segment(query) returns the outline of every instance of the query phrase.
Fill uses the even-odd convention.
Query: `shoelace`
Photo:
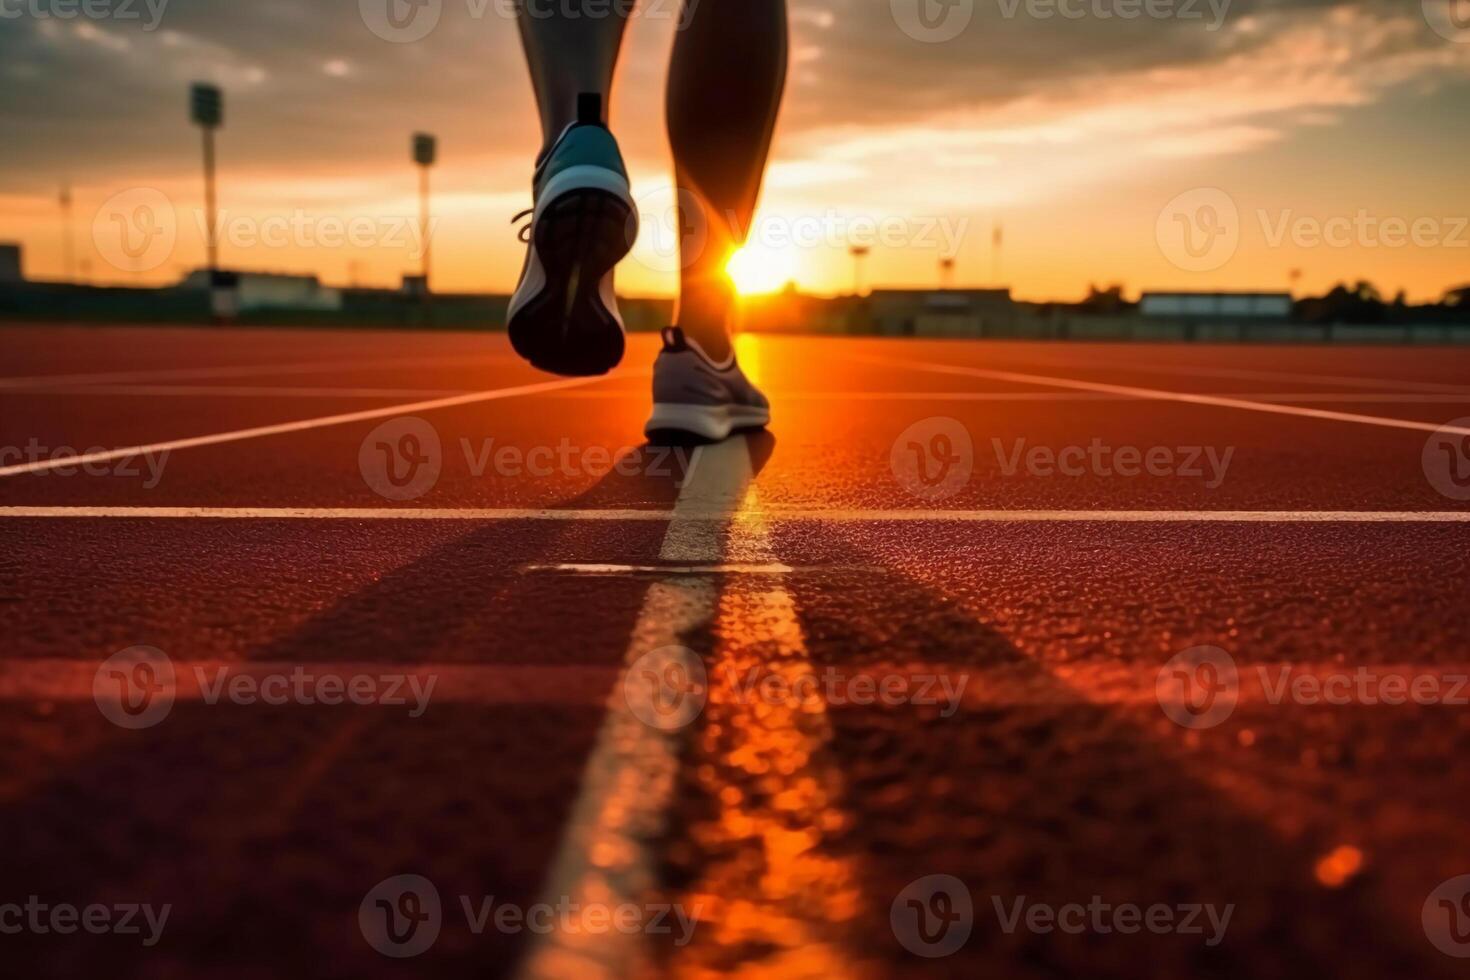
[[[517,234],[518,240],[524,243],[529,243],[533,224],[529,222],[518,229]],[[533,207],[524,210],[518,213],[511,219],[511,223],[514,224],[534,215],[535,208]]]

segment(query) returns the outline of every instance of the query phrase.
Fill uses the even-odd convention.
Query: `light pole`
[[[223,123],[223,98],[221,90],[216,86],[204,83],[195,83],[191,88],[191,120],[200,127],[202,132],[205,192],[207,263],[211,276],[211,285],[219,266],[218,259],[215,159],[215,132]]]
[[[218,225],[215,164],[215,132],[223,124],[223,94],[219,87],[205,83],[196,83],[191,86],[191,120],[201,128],[202,137],[204,173],[207,263],[211,312],[216,323],[231,318],[238,312],[234,284],[219,268]]]
[[[953,288],[953,284],[956,261],[953,257],[944,257],[939,260],[940,280],[940,289],[943,291],[949,290]]]
[[[854,262],[854,295],[861,297],[864,284],[863,267],[865,258],[870,254],[871,248],[865,245],[852,245],[849,250]]]
[[[429,302],[431,258],[430,231],[430,168],[435,164],[437,157],[437,140],[432,134],[418,133],[413,135],[412,150],[413,159],[420,169],[420,245],[422,252],[422,285],[425,304]]]
[[[69,283],[75,283],[73,229],[73,198],[69,183],[63,182],[60,189],[59,198],[62,219],[64,280]]]

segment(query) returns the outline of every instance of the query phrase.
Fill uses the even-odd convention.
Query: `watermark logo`
[[[118,727],[134,730],[146,729],[163,721],[171,711],[176,695],[175,667],[169,657],[157,648],[139,645],[127,648],[111,655],[98,668],[93,679],[93,698],[101,714]]]
[[[625,673],[623,687],[624,698],[632,714],[649,727],[662,731],[677,731],[692,723],[704,709],[708,695],[707,671],[702,660],[696,653],[684,647],[675,645],[653,650],[638,658]]]
[[[1449,956],[1457,958],[1470,958],[1470,875],[1460,875],[1444,881],[1433,890],[1422,907],[1421,922],[1427,938],[1439,950]]]
[[[890,468],[897,483],[910,494],[927,501],[938,501],[952,497],[968,486],[975,465],[973,441],[967,428],[956,419],[945,417],[930,417],[912,424],[895,439],[890,451]]]
[[[1470,43],[1470,0],[1421,0],[1424,17],[1432,29],[1441,36],[1455,43]]]
[[[899,943],[912,954],[927,958],[939,958],[953,954],[965,945],[973,928],[974,914],[972,897],[964,882],[952,875],[936,874],[920,878],[907,885],[895,898],[890,909],[890,926]]]
[[[897,26],[911,39],[924,43],[942,43],[955,39],[968,28],[973,19],[975,11],[974,0],[890,0],[890,12]]]
[[[1235,909],[1234,903],[1219,906],[1211,903],[1188,903],[1176,905],[1160,903],[1143,906],[1133,903],[1112,903],[1095,894],[1086,903],[1070,902],[1059,905],[1029,901],[1027,896],[1018,896],[1009,902],[996,895],[990,898],[1000,929],[1009,936],[1019,930],[1042,935],[1058,932],[1069,935],[1096,934],[1100,935],[1149,933],[1203,936],[1205,947],[1216,947],[1223,941]]]
[[[992,438],[991,443],[1002,477],[1011,478],[1023,472],[1032,477],[1048,478],[1055,476],[1078,478],[1090,475],[1105,478],[1136,478],[1140,477],[1198,479],[1209,490],[1217,489],[1223,484],[1236,447],[1226,447],[1223,451],[1214,446],[1110,446],[1095,436],[1088,445],[1074,444],[1058,448],[1044,445],[1029,445],[1024,438],[1013,440],[1008,447],[1000,438]]]
[[[383,40],[393,43],[411,43],[424,39],[436,29],[442,14],[443,0],[359,0],[359,11],[363,22],[372,33]]]
[[[173,906],[167,903],[156,907],[149,903],[120,903],[109,905],[97,903],[81,906],[70,903],[50,903],[33,894],[27,897],[26,903],[10,902],[0,904],[0,935],[16,935],[24,933],[39,935],[70,935],[82,931],[92,935],[142,936],[141,945],[147,948],[155,947],[161,938]]]
[[[102,258],[119,271],[138,274],[153,271],[168,262],[174,253],[178,236],[178,218],[171,201],[164,193],[154,188],[141,187],[127,190],[114,195],[104,202],[95,214],[92,226],[94,244]]]
[[[1030,19],[1047,20],[1058,18],[1075,21],[1086,19],[1130,21],[1145,18],[1156,20],[1205,21],[1207,16],[1211,18],[1203,25],[1206,31],[1214,32],[1222,28],[1232,0],[997,0],[1002,17],[1010,21],[1022,12]]]
[[[443,468],[443,453],[439,434],[432,424],[419,417],[401,417],[384,422],[371,431],[360,445],[358,460],[360,472],[368,486],[382,497],[396,501],[406,501],[416,499],[428,493],[438,482]]]
[[[638,245],[632,253],[634,258],[651,271],[666,273],[677,272],[693,264],[702,256],[709,243],[709,230],[706,216],[712,210],[704,207],[693,191],[667,184],[637,196],[634,211],[629,217],[625,233],[630,243],[637,239]]]
[[[1219,188],[1197,188],[1178,195],[1162,208],[1156,223],[1156,240],[1163,255],[1178,268],[1191,272],[1206,272],[1220,269],[1231,260],[1239,247],[1241,231],[1239,211],[1233,199]]]
[[[27,16],[40,20],[52,19],[70,21],[79,17],[93,21],[109,20],[119,22],[147,20],[140,29],[146,33],[156,30],[160,25],[170,0],[0,0],[0,20],[15,20]]]
[[[368,892],[359,907],[359,925],[363,935],[370,946],[383,955],[395,958],[409,958],[419,955],[429,949],[437,939],[442,926],[442,909],[438,890],[431,881],[421,875],[401,874],[385,879]]]
[[[1164,714],[1175,723],[1188,729],[1209,729],[1222,723],[1234,712],[1239,696],[1239,674],[1233,658],[1224,650],[1214,646],[1199,646],[1185,650],[1171,658],[1160,670],[1156,679],[1156,696]]]
[[[1423,449],[1421,459],[1423,471],[1431,485],[1443,496],[1458,501],[1470,501],[1470,417],[1463,417],[1448,423],[1430,436]]]

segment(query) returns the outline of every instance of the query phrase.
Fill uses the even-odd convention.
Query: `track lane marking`
[[[403,415],[407,415],[482,402],[534,394],[603,381],[607,376],[588,378],[572,378],[489,390],[451,397],[408,403],[207,435],[190,437],[119,449],[39,460],[0,468],[0,478],[89,464],[246,440]]]
[[[1144,400],[1175,402],[1383,427],[1470,436],[1470,426],[1443,426],[1428,422],[1334,411],[1256,401],[1234,397],[1172,391],[1041,375],[968,367],[905,359],[885,359],[862,355],[840,355],[849,360],[941,374],[1116,394]]]
[[[1335,384],[1364,388],[1398,388],[1470,396],[1470,386],[1430,381],[1374,378],[1342,375],[1326,375],[1303,372],[1288,372],[1253,369],[1146,363],[1120,362],[1112,360],[1097,360],[1081,361],[1065,358],[1041,360],[1018,358],[1019,363],[1046,367],[1085,368],[1091,367],[1118,370],[1135,370],[1148,373],[1265,381],[1298,381],[1316,384]]]
[[[0,396],[78,396],[272,398],[438,398],[473,393],[473,388],[424,389],[375,387],[125,384],[93,384],[0,389]],[[1016,403],[1135,402],[1136,396],[1095,392],[853,391],[772,391],[776,401],[836,401],[840,402],[887,401]],[[1461,393],[1385,392],[1232,392],[1229,397],[1274,403],[1386,404],[1470,404],[1470,390]],[[617,390],[569,390],[550,393],[545,397],[572,400],[622,401],[643,395],[643,391]]]
[[[718,598],[717,584],[708,578],[670,577],[654,581],[647,590],[617,678],[606,698],[606,714],[581,779],[579,792],[541,894],[552,902],[569,901],[582,905],[640,903],[659,892],[653,846],[665,831],[685,740],[682,730],[664,731],[639,721],[627,699],[627,683],[635,666],[644,656],[667,647],[697,647],[713,625]],[[698,449],[689,477],[679,491],[658,556],[665,562],[710,563],[721,559],[723,527],[739,502],[739,492],[752,477],[747,442],[741,437]],[[555,980],[569,976],[602,977],[633,976],[648,971],[641,937],[618,933],[589,938],[559,930],[537,937],[517,971],[520,978]]]
[[[463,356],[441,355],[397,358],[381,358],[339,361],[310,361],[265,365],[224,365],[187,368],[169,368],[77,373],[61,375],[35,375],[0,378],[0,390],[26,389],[37,386],[58,385],[84,385],[113,382],[121,383],[144,382],[170,379],[197,379],[320,373],[362,368],[383,367],[401,368],[406,365],[430,366],[440,364],[460,366],[476,364],[519,363],[519,359],[509,355],[488,354]]]
[[[1117,510],[873,510],[766,507],[761,512],[769,520],[844,523],[915,522],[1028,523],[1470,523],[1470,511],[1139,511]],[[391,521],[669,521],[677,515],[684,520],[717,520],[728,515],[720,511],[625,509],[540,509],[288,508],[59,506],[21,506],[0,506],[0,519],[295,520]]]
[[[473,393],[473,389],[462,388],[446,389],[408,389],[402,388],[275,386],[118,384],[99,383],[87,385],[30,387],[21,389],[0,389],[0,395],[30,396],[34,395],[184,397],[254,397],[387,398],[435,398]]]

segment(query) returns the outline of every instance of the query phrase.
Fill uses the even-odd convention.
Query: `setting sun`
[[[787,252],[773,250],[757,245],[749,245],[738,250],[728,262],[726,268],[739,293],[743,295],[756,295],[774,292],[780,289],[795,276],[795,263]]]

